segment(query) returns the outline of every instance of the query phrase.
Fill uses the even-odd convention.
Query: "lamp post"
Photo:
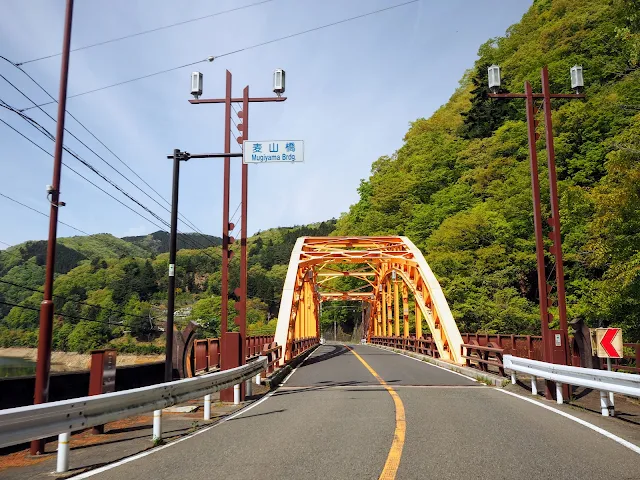
[[[241,184],[241,235],[240,286],[236,293],[240,300],[235,304],[239,314],[235,321],[240,330],[239,360],[236,360],[235,350],[227,348],[231,343],[236,341],[233,334],[229,334],[227,322],[228,310],[228,273],[230,253],[229,248],[230,240],[229,231],[233,229],[229,221],[230,161],[230,154],[224,158],[223,200],[222,263],[221,268],[222,272],[221,287],[222,292],[221,307],[221,366],[223,370],[235,367],[245,362],[246,354],[246,313],[248,261],[247,243],[248,165],[242,163]],[[274,71],[274,91],[277,97],[249,97],[249,86],[244,88],[242,97],[232,98],[232,73],[226,70],[226,94],[225,98],[209,99],[201,99],[203,78],[201,73],[197,72],[192,73],[191,80],[191,93],[196,98],[188,101],[192,104],[212,104],[221,103],[225,104],[225,128],[224,147],[225,153],[230,153],[231,137],[231,103],[241,103],[242,109],[238,114],[242,122],[237,127],[243,134],[237,138],[238,143],[242,145],[244,140],[248,140],[249,103],[281,102],[286,101],[286,97],[281,96],[285,89],[285,72],[281,68]],[[221,401],[233,401],[233,389],[226,389],[221,391]],[[240,398],[244,400],[244,389]]]
[[[534,214],[534,224],[541,324],[543,347],[543,360],[547,362],[567,364],[569,359],[568,352],[568,332],[560,224],[556,168],[552,126],[551,99],[555,98],[566,99],[585,99],[585,94],[552,94],[549,87],[548,70],[546,66],[541,69],[542,94],[534,94],[529,81],[525,81],[525,94],[507,93],[498,93],[501,83],[499,66],[491,65],[488,69],[490,98],[525,98],[526,106]],[[553,335],[553,342],[549,325],[553,315],[547,310],[554,302],[548,297],[552,287],[546,280],[540,190],[539,186],[536,142],[535,99],[542,99],[545,121],[545,131],[550,193],[551,215],[546,221],[551,228],[549,236],[553,244],[549,251],[555,258],[556,287],[560,332]],[[577,65],[571,68],[571,85],[578,93],[584,85],[582,67]],[[546,382],[545,394],[547,398],[551,398],[552,394],[551,382]]]

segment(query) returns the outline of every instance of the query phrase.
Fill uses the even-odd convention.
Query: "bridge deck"
[[[236,417],[183,441],[95,475],[96,479],[131,480],[193,478],[231,479],[264,478],[293,479],[313,478],[348,479],[378,479],[383,469],[393,440],[396,421],[394,401],[389,393],[347,347],[329,344],[319,347],[278,391]],[[352,348],[400,396],[406,415],[406,437],[396,479],[438,478],[595,478],[609,476],[613,478],[635,478],[640,468],[640,455],[602,435],[558,414],[437,367],[370,346],[356,346]]]

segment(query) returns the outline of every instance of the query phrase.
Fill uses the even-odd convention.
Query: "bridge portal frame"
[[[462,347],[463,341],[440,285],[421,252],[406,236],[382,236],[370,237],[346,236],[342,237],[300,237],[293,248],[282,294],[275,339],[278,345],[283,345],[284,354],[281,359],[281,364],[292,358],[292,343],[303,338],[320,337],[320,302],[334,300],[359,300],[367,304],[368,317],[364,323],[367,327],[367,341],[377,333],[408,337],[410,333],[409,322],[409,294],[415,303],[415,318],[419,321],[413,330],[417,337],[421,336],[423,318],[431,332],[441,358],[460,365],[464,364]],[[328,280],[342,276],[352,276],[364,281],[364,285],[349,291],[337,291],[325,285]],[[348,271],[337,270],[341,264],[366,264],[367,269]],[[403,305],[402,317],[403,327],[400,329],[400,297]]]

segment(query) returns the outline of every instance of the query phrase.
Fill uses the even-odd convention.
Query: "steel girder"
[[[372,335],[409,336],[409,294],[413,295],[415,325],[413,333],[419,337],[422,333],[422,319],[425,320],[437,346],[440,357],[458,364],[463,364],[461,348],[462,339],[445,297],[439,284],[421,252],[406,236],[382,236],[378,237],[302,237],[298,239],[292,252],[282,295],[275,338],[276,344],[285,346],[282,362],[291,358],[291,345],[295,339],[320,336],[319,314],[321,302],[335,300],[358,300],[368,304],[366,321],[368,340]],[[362,285],[344,292],[329,285],[331,280],[346,276],[357,278]],[[340,267],[347,264],[358,264],[355,270]],[[400,316],[400,297],[403,305]],[[399,327],[402,316],[403,328]]]

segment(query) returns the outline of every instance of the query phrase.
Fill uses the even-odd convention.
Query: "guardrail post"
[[[537,387],[537,377],[533,376],[531,378],[531,387],[532,395],[536,395],[538,394]]]
[[[609,392],[609,404],[610,416],[615,416],[614,405],[615,403],[614,394],[613,392]],[[612,369],[611,358],[607,358],[607,369],[608,371],[612,371]]]
[[[516,373],[517,372],[513,371],[511,373],[511,382],[514,386],[517,383],[516,378]]]
[[[615,411],[613,402],[611,400],[612,395],[613,397],[613,392],[600,391],[600,395],[601,411],[603,416],[615,416]]]
[[[261,377],[260,372],[258,372],[255,377],[255,381],[256,385],[260,385],[261,383]]]
[[[245,381],[245,395],[247,396],[251,396],[252,394],[252,384],[251,379],[249,379]]]
[[[600,391],[600,400],[601,410],[602,416],[609,416],[609,407],[608,403],[609,403],[607,396],[607,392],[603,391]]]
[[[563,392],[562,390],[563,384],[559,383],[560,382],[555,382],[556,384],[556,400],[557,404],[563,404]]]
[[[240,397],[241,397],[240,393],[241,391],[240,384],[236,384],[233,388],[233,401],[234,405],[238,405],[240,402]]]
[[[70,432],[65,432],[58,435],[57,461],[56,473],[63,473],[68,471],[69,467],[69,451],[70,447],[69,443],[70,439]]]
[[[153,426],[152,441],[158,441],[162,439],[162,410],[154,410],[153,415]]]
[[[209,394],[204,396],[204,420],[210,420],[211,418],[211,394]]]

